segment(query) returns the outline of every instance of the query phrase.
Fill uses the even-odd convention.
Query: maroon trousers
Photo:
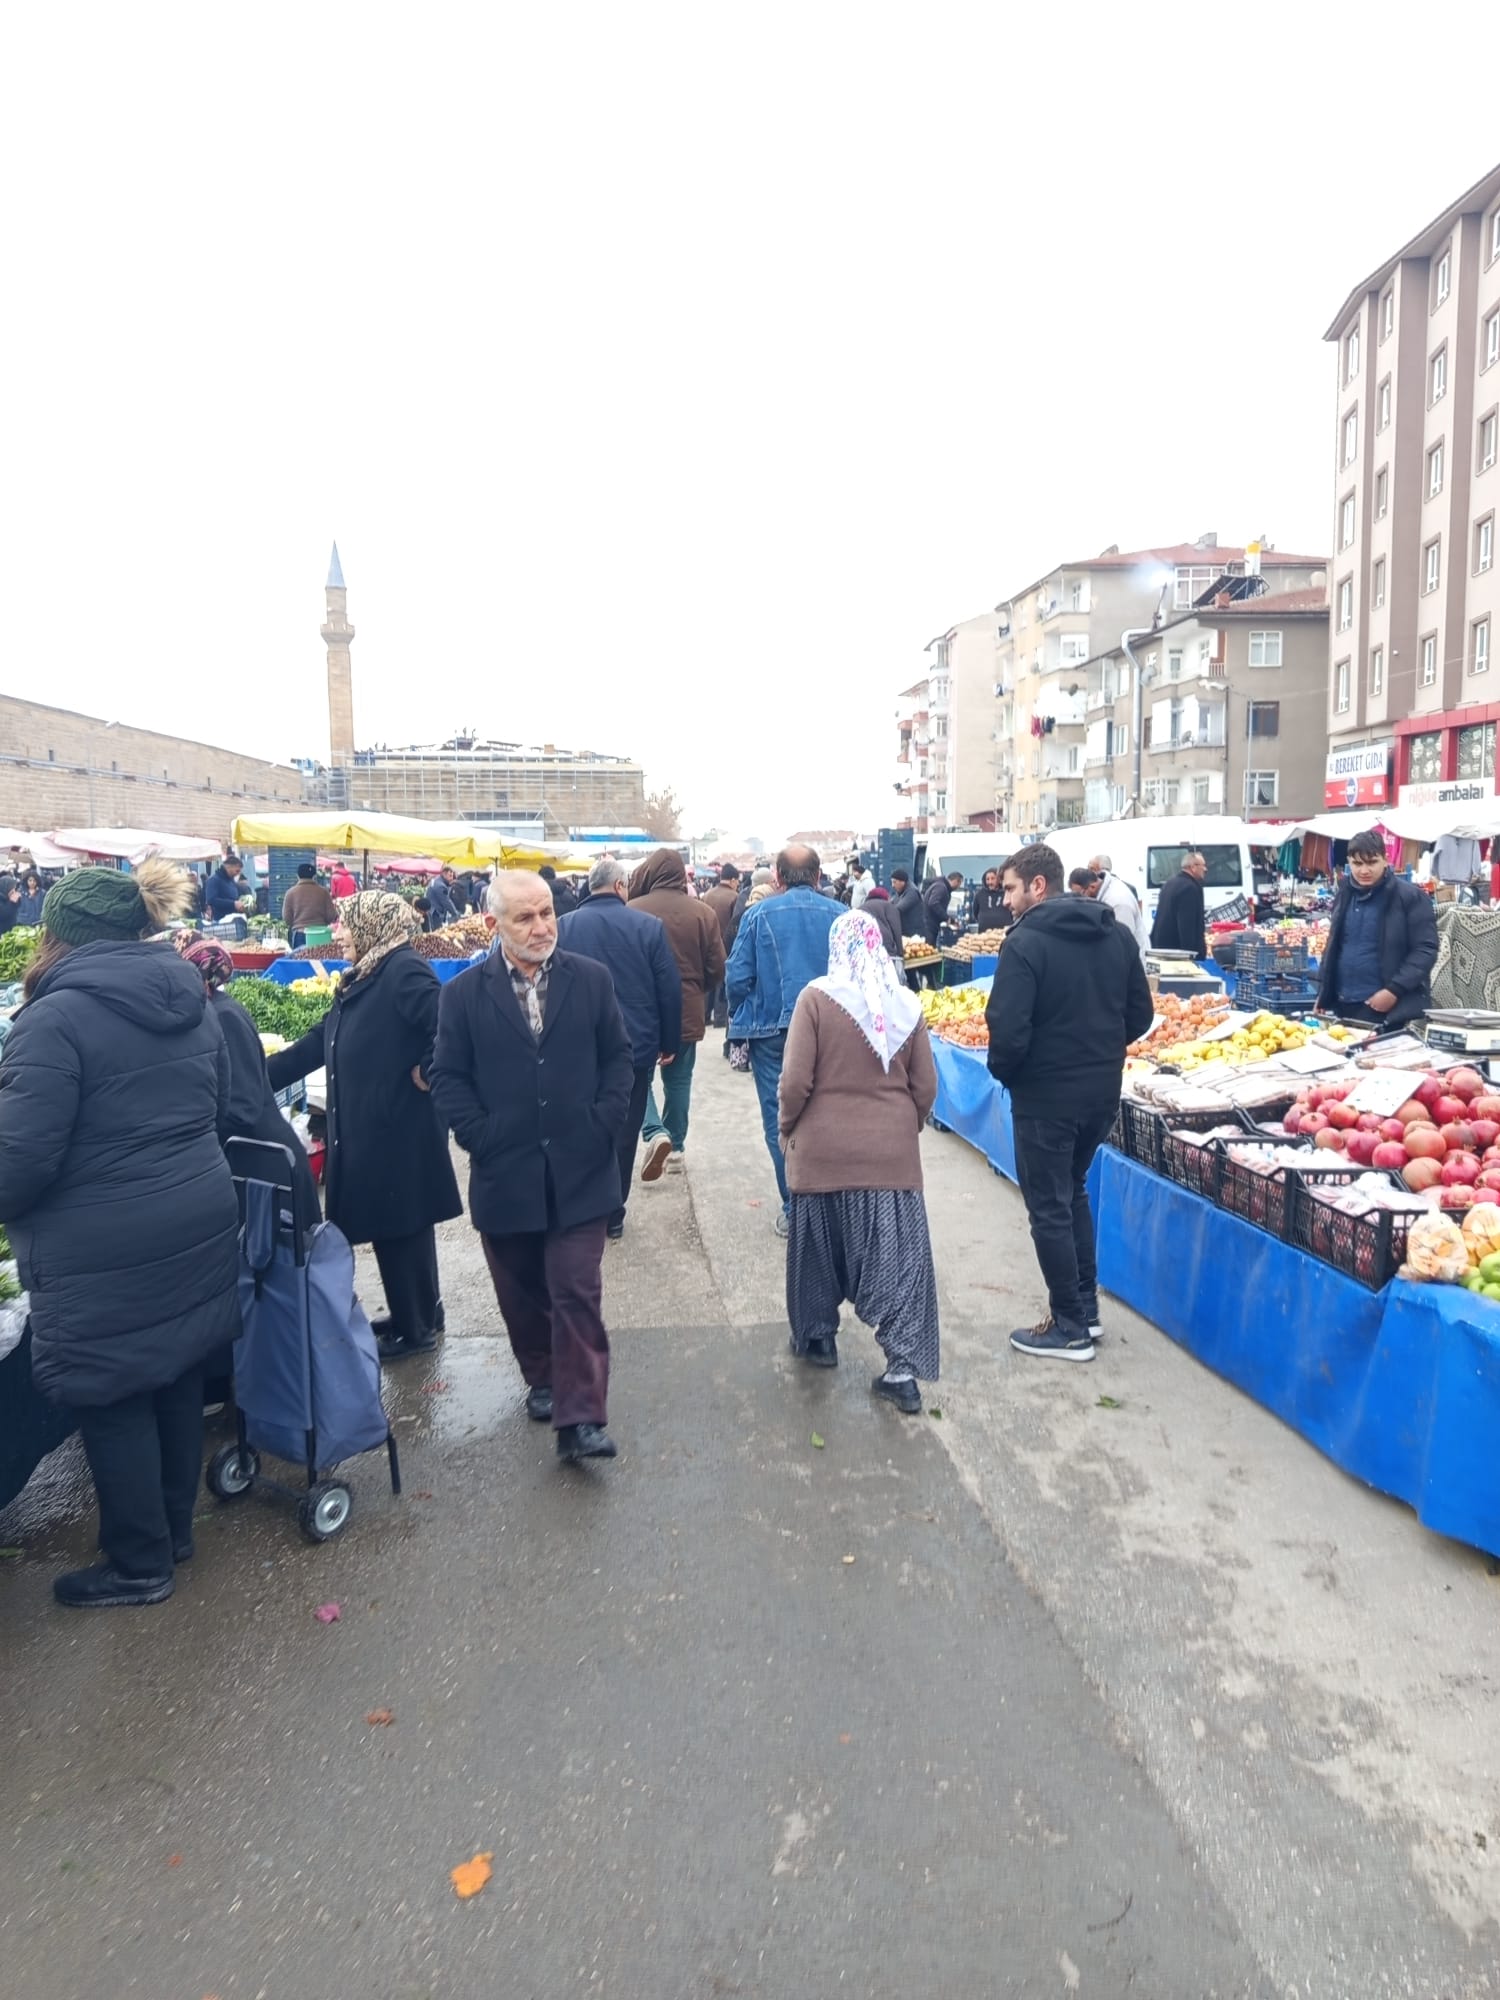
[[[552,1387],[554,1427],[605,1423],[610,1349],[602,1317],[602,1265],[607,1217],[569,1229],[535,1233],[480,1236],[511,1346],[527,1387]]]

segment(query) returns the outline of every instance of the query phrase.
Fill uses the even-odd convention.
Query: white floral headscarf
[[[829,931],[829,973],[811,982],[811,986],[828,994],[855,1022],[886,1071],[923,1016],[920,1001],[899,980],[876,922],[862,912],[850,912],[839,917]]]

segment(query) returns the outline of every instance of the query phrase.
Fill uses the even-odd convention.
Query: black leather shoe
[[[615,1458],[618,1449],[602,1425],[584,1424],[560,1427],[557,1432],[557,1456],[565,1462],[588,1458]]]
[[[437,1335],[435,1331],[424,1335],[410,1336],[387,1331],[378,1335],[376,1348],[382,1362],[390,1362],[433,1351],[437,1348]],[[389,1320],[384,1323],[389,1328]]]
[[[88,1568],[62,1574],[54,1580],[53,1591],[57,1602],[71,1608],[113,1608],[137,1605],[153,1605],[164,1601],[172,1595],[175,1586],[173,1574],[133,1578],[120,1572],[110,1563],[104,1562]]]
[[[434,1324],[434,1333],[443,1334],[446,1330],[446,1321],[444,1303],[440,1298],[436,1306]]]
[[[607,1239],[611,1241],[617,1241],[622,1239],[625,1232],[625,1225],[623,1221],[608,1223],[606,1233]]]
[[[903,1414],[912,1415],[920,1414],[922,1409],[920,1390],[914,1378],[910,1376],[893,1380],[888,1371],[873,1379],[872,1388],[876,1395],[893,1403]]]
[[[529,1419],[538,1422],[550,1422],[553,1414],[553,1392],[550,1386],[540,1386],[529,1390],[526,1399],[526,1409]]]
[[[793,1344],[792,1352],[811,1366],[830,1369],[838,1366],[838,1356],[835,1335],[810,1338],[800,1352]]]
[[[174,1545],[172,1553],[174,1564],[182,1564],[193,1560],[195,1551],[193,1541],[189,1540]]]

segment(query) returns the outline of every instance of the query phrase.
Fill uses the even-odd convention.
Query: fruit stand
[[[1098,1154],[1090,1177],[1102,1286],[1305,1436],[1344,1470],[1410,1505],[1427,1527],[1500,1555],[1500,1486],[1493,1478],[1494,1437],[1500,1434],[1500,1297],[1484,1295],[1485,1263],[1475,1252],[1500,1240],[1481,1226],[1466,1255],[1452,1248],[1467,1217],[1479,1220],[1500,1194],[1474,1145],[1488,1136],[1484,1093],[1444,1103],[1422,1070],[1400,1071],[1400,1060],[1425,1061],[1396,1044],[1388,1065],[1351,1033],[1342,1042],[1321,1024],[1235,1027],[1201,1051],[1202,1010],[1179,1029],[1201,1048],[1173,1088],[1219,1092],[1213,1110],[1175,1112],[1140,1098],[1141,1115]],[[924,995],[939,1081],[933,1123],[974,1145],[997,1173],[1016,1180],[1009,1095],[988,1075],[979,989]],[[1391,1098],[1420,1089],[1441,1126],[1408,1115],[1410,1132],[1454,1133],[1454,1177],[1426,1194],[1454,1207],[1418,1211],[1388,1152],[1374,1168],[1374,1149],[1399,1143],[1344,1106],[1356,1079],[1381,1075]],[[1402,1253],[1440,1283],[1389,1275]],[[1408,1165],[1431,1158],[1432,1138],[1401,1141]],[[1140,1060],[1130,1073],[1134,1083],[1168,1074]],[[1419,1254],[1406,1246],[1418,1223],[1434,1240]],[[1163,1165],[1163,1135],[1178,1126],[1172,1167]],[[1291,1062],[1277,1099],[1276,1064]],[[951,1011],[974,993],[967,1015]]]

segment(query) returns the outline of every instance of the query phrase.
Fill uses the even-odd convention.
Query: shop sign
[[[1399,788],[1398,803],[1401,807],[1451,806],[1486,803],[1493,804],[1496,796],[1492,781],[1479,779],[1407,784]]]
[[[1330,809],[1388,804],[1391,800],[1390,769],[1393,741],[1387,739],[1379,742],[1331,750],[1326,758],[1324,805]]]

